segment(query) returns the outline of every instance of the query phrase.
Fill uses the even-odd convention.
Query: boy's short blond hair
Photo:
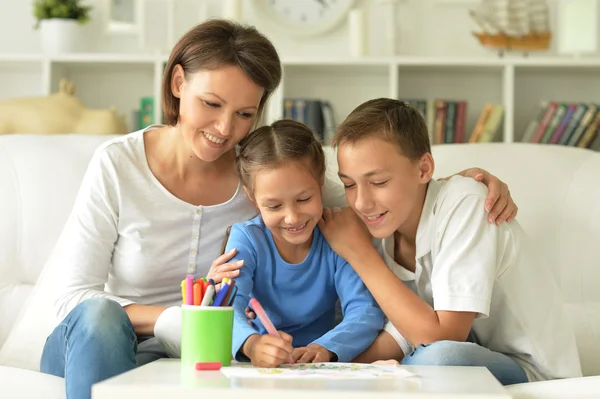
[[[366,102],[356,107],[337,129],[332,144],[336,146],[348,143],[353,144],[368,138],[378,138],[388,141],[397,145],[403,155],[413,160],[419,159],[425,154],[431,152],[431,146],[427,127],[424,119],[418,111],[402,101],[388,98],[378,98]]]

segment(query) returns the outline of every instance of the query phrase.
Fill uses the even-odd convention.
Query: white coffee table
[[[434,399],[508,399],[512,397],[486,368],[476,367],[402,366],[419,376],[399,379],[383,378],[349,380],[341,379],[304,379],[286,380],[274,378],[244,379],[235,378],[229,379],[219,371],[198,371],[191,369],[182,370],[180,361],[175,359],[162,359],[94,385],[92,389],[92,399],[129,399],[133,398],[156,399],[192,398],[279,399],[330,399],[334,397],[353,398]]]

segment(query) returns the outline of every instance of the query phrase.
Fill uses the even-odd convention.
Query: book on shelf
[[[564,102],[551,100],[549,101],[543,100],[536,108],[533,116],[525,128],[521,141],[525,142],[547,144],[555,144],[600,150],[600,108],[597,104],[591,103]]]
[[[402,101],[419,111],[424,118],[428,127],[431,144],[463,143],[486,142],[493,141],[497,136],[501,129],[504,113],[504,107],[499,104],[486,104],[484,107],[472,132],[468,133],[466,120],[467,116],[468,102],[464,100],[434,99],[432,100],[418,99],[403,99]]]
[[[138,124],[138,129],[143,129],[155,123],[154,120],[154,97],[142,97],[140,100],[140,106]]]
[[[492,142],[500,135],[504,114],[504,106],[501,104],[486,103],[480,114],[476,124],[469,138],[469,143],[486,142]]]
[[[331,105],[328,101],[316,99],[300,98],[285,98],[283,102],[284,107],[283,114],[284,119],[291,119],[303,123],[308,126],[322,143],[329,144],[333,136],[335,129],[335,124],[333,112]]]

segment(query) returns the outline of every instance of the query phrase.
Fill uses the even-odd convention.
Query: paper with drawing
[[[260,368],[247,364],[239,364],[234,366],[221,368],[221,372],[229,378],[233,377],[242,378],[262,378],[260,377],[293,379],[302,378],[347,378],[352,379],[369,378],[403,378],[415,376],[415,374],[401,367],[390,365],[381,365],[350,363],[310,363],[308,364],[282,365],[276,368]]]

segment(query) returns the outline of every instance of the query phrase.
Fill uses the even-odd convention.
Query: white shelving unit
[[[463,99],[468,101],[467,132],[471,132],[484,105],[489,102],[502,103],[505,108],[502,142],[517,141],[541,100],[600,102],[600,58],[578,59],[554,58],[444,58],[390,57],[386,58],[283,58],[284,81],[270,102],[267,113],[267,122],[282,117],[284,97],[302,97],[328,100],[333,106],[335,119],[338,123],[359,103],[374,97],[390,97],[406,99]],[[48,95],[56,91],[61,77],[75,82],[77,95],[89,108],[107,108],[113,105],[130,120],[133,110],[138,108],[140,97],[151,96],[155,97],[155,121],[163,119],[160,105],[162,73],[167,55],[75,54],[48,58],[40,55],[0,55],[0,99],[25,96]]]

